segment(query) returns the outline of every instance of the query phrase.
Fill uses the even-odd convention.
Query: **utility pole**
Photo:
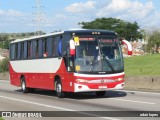
[[[34,20],[33,20],[35,23],[36,30],[35,34],[38,35],[40,35],[40,32],[41,22],[46,20],[44,18],[44,13],[43,13],[41,8],[44,6],[41,6],[40,1],[41,0],[35,0],[35,2],[36,2],[34,7],[35,9],[35,13],[33,13],[34,15]]]

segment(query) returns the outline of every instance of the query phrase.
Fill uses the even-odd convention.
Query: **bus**
[[[15,40],[10,43],[10,61],[9,65],[10,81],[11,84],[22,88],[23,93],[32,92],[37,88],[42,89],[52,90],[56,91],[56,95],[60,98],[64,97],[65,93],[90,92],[95,92],[95,95],[100,96],[104,96],[107,90],[111,90],[122,89],[124,86],[124,65],[123,58],[120,41],[119,41],[117,33],[112,31],[102,30],[69,30],[67,31],[57,32],[39,36],[29,37],[31,38],[19,39]]]

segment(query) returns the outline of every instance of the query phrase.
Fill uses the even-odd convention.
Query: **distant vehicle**
[[[117,35],[115,32],[102,30],[70,30],[68,31],[53,33],[46,35],[39,36],[23,39],[19,39],[14,41],[10,43],[10,84],[17,86],[21,86],[24,93],[31,92],[36,88],[46,89],[51,90],[55,90],[57,94],[57,97],[63,97],[66,92],[89,92],[94,91],[97,96],[104,96],[107,90],[122,89],[124,85],[124,66],[122,53],[120,43]]]

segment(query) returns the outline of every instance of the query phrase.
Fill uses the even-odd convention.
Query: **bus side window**
[[[62,36],[61,36],[58,42],[58,55],[61,56],[62,54]]]
[[[21,56],[21,43],[18,43],[18,47],[17,54],[17,59],[19,60]]]
[[[32,58],[35,59],[36,57],[36,48],[37,50],[36,46],[37,48],[36,41],[37,40],[34,40],[31,42],[32,46],[32,51],[31,49],[32,54]]]
[[[60,49],[62,48],[59,48],[59,43],[60,45],[59,41],[61,40],[60,36],[56,36],[54,40],[54,46],[55,56],[58,56],[56,57],[60,56]]]
[[[42,58],[43,56],[43,39],[39,39],[41,40],[38,40],[38,58]]]
[[[54,38],[50,37],[48,38],[47,39],[47,49],[48,57],[52,57],[53,53],[53,46],[51,45],[53,45],[52,41],[53,43],[53,39]]]
[[[37,39],[35,45],[36,49],[36,53],[34,54],[36,54],[36,58],[38,58],[39,54],[38,56],[38,52],[39,48],[38,49],[39,45],[38,46],[39,43]]]
[[[43,56],[44,58],[48,56],[47,49],[47,43],[46,39],[43,39]]]
[[[14,60],[15,58],[15,44],[11,44],[10,51],[10,56],[11,60]]]
[[[21,51],[20,49],[21,53],[20,52],[21,55],[21,59],[24,59],[24,42],[22,42],[21,45]]]
[[[18,44],[16,42],[15,47],[15,60],[17,60],[18,56]]]
[[[28,42],[26,40],[24,43],[24,54],[23,52],[24,56],[24,59],[27,59],[28,55]]]
[[[28,41],[28,58],[31,58],[32,56],[32,46],[31,41]]]
[[[54,37],[53,40],[52,44],[53,52],[53,57],[57,56],[56,55],[56,37]]]

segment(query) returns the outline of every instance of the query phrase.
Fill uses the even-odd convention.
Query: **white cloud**
[[[75,3],[70,5],[65,8],[66,11],[73,13],[77,13],[86,12],[87,11],[95,8],[95,5],[96,3],[92,1],[88,1],[85,3],[81,2],[79,3]]]
[[[77,21],[77,23],[79,22],[86,21],[90,21],[95,19],[96,18],[107,17],[105,18],[111,17],[118,18],[123,20],[132,22],[137,21],[140,26],[149,26],[156,25],[160,26],[159,21],[159,17],[160,11],[157,10],[157,8],[155,8],[154,3],[153,1],[145,1],[143,2],[139,0],[90,0],[86,2],[76,3],[72,4],[68,6],[64,9],[66,14],[64,14],[65,16],[70,17],[70,19]],[[67,17],[66,19],[68,19]],[[78,17],[78,21],[77,20]]]
[[[148,15],[154,8],[153,3],[150,1],[145,3],[145,4],[138,1],[124,0],[112,0],[109,4],[105,4],[107,5],[103,8],[98,10],[98,12],[96,14],[97,17],[104,17],[112,15],[117,16],[126,16],[131,17],[142,18]]]
[[[13,9],[6,11],[6,15],[11,16],[17,17],[22,16],[22,13],[20,11],[12,10]]]
[[[0,9],[0,15],[3,15],[4,13],[4,11]]]
[[[0,15],[14,17],[18,17],[23,15],[23,13],[22,12],[11,9],[9,10],[1,10],[0,8]]]

